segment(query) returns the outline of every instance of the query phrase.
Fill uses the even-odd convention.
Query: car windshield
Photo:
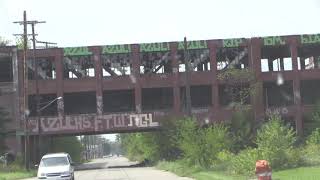
[[[41,160],[40,166],[49,167],[53,166],[68,165],[69,163],[67,157],[52,157],[50,158],[45,158]]]

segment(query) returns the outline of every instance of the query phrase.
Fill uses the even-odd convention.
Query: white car
[[[74,164],[69,154],[65,153],[53,153],[55,154],[50,154],[44,155],[41,159],[38,169],[38,171],[37,175],[38,179],[67,180],[74,180]]]

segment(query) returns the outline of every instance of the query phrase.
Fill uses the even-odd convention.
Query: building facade
[[[230,120],[234,107],[235,102],[252,108],[256,120],[262,120],[271,113],[279,114],[301,134],[313,124],[308,118],[319,97],[320,87],[320,68],[319,64],[320,48],[320,35],[316,34],[303,35],[280,36],[228,39],[187,41],[187,51],[184,51],[184,42],[169,42],[79,47],[56,48],[36,50],[34,60],[31,49],[27,54],[26,67],[23,63],[23,53],[19,51],[17,64],[19,81],[18,95],[19,117],[24,112],[21,106],[25,91],[29,111],[28,122],[29,134],[34,135],[40,133],[47,136],[54,135],[73,135],[111,133],[149,130],[160,127],[162,119],[173,117],[180,117],[186,115],[186,79],[191,86],[191,97],[192,113],[197,119],[200,125],[210,123]],[[28,69],[27,87],[24,89],[23,76],[23,67]],[[186,78],[185,58],[190,66],[189,79]],[[254,86],[254,92],[243,96],[243,91]],[[17,127],[24,127],[20,117],[16,119]],[[42,109],[37,115],[38,108]]]

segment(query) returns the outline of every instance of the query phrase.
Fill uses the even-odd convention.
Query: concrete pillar
[[[134,84],[135,90],[134,88],[135,100],[135,109],[137,113],[141,113],[142,111],[142,97],[141,92],[140,75],[140,63],[141,65],[140,59],[139,46],[136,44],[132,45],[131,44],[132,54],[132,65],[133,69],[132,71],[131,80]]]
[[[284,59],[282,58],[280,58],[280,70],[278,71],[284,71]]]
[[[273,69],[273,59],[268,59],[268,66],[269,72],[275,71]]]
[[[302,107],[301,102],[300,83],[300,79],[297,61],[298,53],[297,53],[298,51],[297,40],[293,41],[292,41],[290,45],[291,56],[293,64],[293,69],[294,75],[293,86],[294,100],[294,104],[296,112],[294,119],[295,119],[296,126],[296,130],[298,135],[303,135],[303,130],[302,113],[301,109]]]
[[[217,48],[216,44],[213,43],[213,41],[208,41],[209,52],[210,60],[210,70],[212,78],[211,84],[212,90],[212,96],[211,102],[213,106],[212,112],[213,111],[215,117],[217,117],[216,115],[219,111],[220,106],[219,103],[219,87],[217,77],[218,72],[217,67],[217,63],[216,56]]]
[[[173,72],[173,88],[174,108],[174,112],[175,114],[179,114],[181,110],[180,98],[180,94],[179,77],[179,63],[177,57],[178,44],[176,43],[170,43],[171,55]]]
[[[265,110],[263,98],[263,83],[261,77],[261,48],[262,48],[261,44],[261,40],[257,38],[252,38],[249,47],[250,51],[249,58],[252,64],[253,65],[249,68],[253,71],[257,81],[254,85],[255,90],[251,95],[251,104],[253,108],[254,116],[256,121],[262,120],[265,116]]]
[[[63,61],[63,49],[56,49],[56,56],[54,57],[55,61],[56,71],[57,96],[58,97],[63,97],[64,89],[64,81],[63,76],[64,72]],[[58,114],[59,120],[62,121],[64,116],[64,100],[63,98],[57,100]]]
[[[101,48],[99,47],[93,47],[90,49],[93,54],[93,55],[91,59],[92,60],[94,61],[95,74],[96,86],[96,103],[97,115],[99,116],[103,114],[103,98],[102,81],[103,77],[102,72],[101,52]]]

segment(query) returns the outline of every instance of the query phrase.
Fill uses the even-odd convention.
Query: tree
[[[111,146],[109,141],[107,140],[102,144],[103,148],[103,154],[106,155],[110,154],[111,152]]]
[[[10,41],[5,39],[4,38],[0,36],[0,46],[7,46],[8,45]]]
[[[53,141],[53,145],[52,150],[54,152],[65,152],[69,153],[73,161],[77,162],[81,162],[81,155],[83,148],[83,147],[78,138],[74,136],[70,136],[66,137],[55,137]]]
[[[10,122],[9,113],[2,107],[0,107],[0,154],[3,154],[7,148],[5,145],[5,144],[6,130],[7,132],[5,125],[9,120]]]

